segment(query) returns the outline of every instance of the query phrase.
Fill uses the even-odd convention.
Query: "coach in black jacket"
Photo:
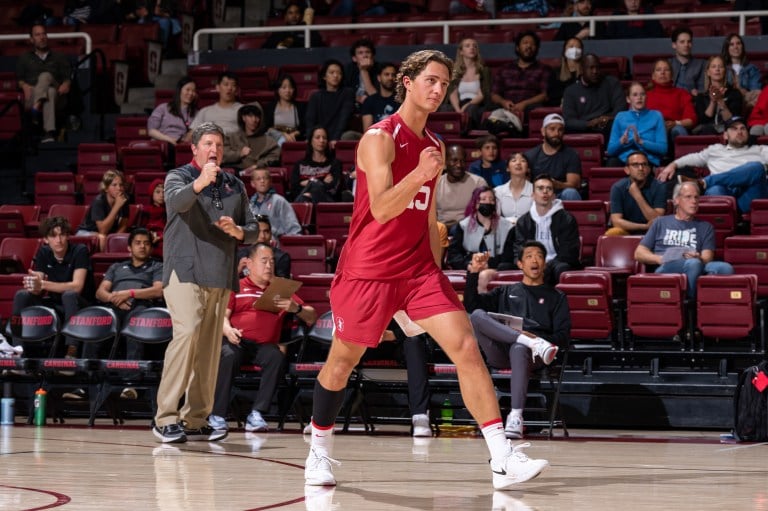
[[[577,222],[573,216],[563,208],[562,201],[555,198],[554,185],[552,179],[546,175],[539,175],[534,182],[533,203],[530,211],[520,217],[517,221],[515,229],[515,258],[519,259],[523,244],[529,240],[535,240],[541,242],[547,250],[545,282],[553,286],[559,282],[560,274],[566,271],[580,268],[581,264],[579,259],[580,247],[580,240]]]

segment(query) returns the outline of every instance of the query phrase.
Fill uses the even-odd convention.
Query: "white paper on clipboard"
[[[393,316],[395,320],[406,335],[406,336],[411,337],[423,334],[425,331],[419,325],[412,321],[408,315],[403,310],[399,310]]]
[[[516,316],[502,313],[488,312],[488,316],[500,322],[510,328],[517,331],[522,332],[523,330],[523,318]]]

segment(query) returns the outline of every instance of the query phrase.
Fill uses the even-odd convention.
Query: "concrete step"
[[[186,59],[169,59],[162,62],[162,72],[157,77],[154,84],[156,89],[175,89],[177,83],[179,79],[187,74],[187,63]]]
[[[146,114],[147,110],[151,111],[154,107],[155,99],[155,91],[154,87],[137,87],[135,88],[130,88],[128,92],[128,99],[126,103],[122,105],[120,110],[121,114]]]

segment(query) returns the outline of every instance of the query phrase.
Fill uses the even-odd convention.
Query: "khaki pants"
[[[230,289],[200,287],[193,283],[181,283],[174,271],[164,291],[164,296],[172,318],[173,338],[166,350],[162,377],[158,392],[155,422],[158,428],[182,421],[186,422],[188,428],[195,429],[205,426],[213,405],[223,331],[223,321],[229,298]],[[179,403],[182,396],[186,396],[184,406],[179,411]]]
[[[59,97],[57,90],[58,85],[55,80],[52,74],[48,72],[42,72],[39,76],[36,84],[33,89],[32,95],[27,101],[27,108],[30,109],[39,102],[41,103],[43,123],[43,128],[45,132],[56,131],[56,104]]]

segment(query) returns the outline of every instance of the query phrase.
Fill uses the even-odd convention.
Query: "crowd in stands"
[[[494,281],[506,270],[520,270],[527,282],[526,294],[553,293],[563,274],[587,266],[591,259],[583,256],[586,240],[572,203],[592,199],[592,168],[618,170],[603,211],[607,236],[643,235],[634,258],[654,272],[687,274],[687,295],[695,299],[697,278],[704,274],[733,274],[734,268],[714,256],[719,241],[710,222],[696,219],[702,195],[735,197],[734,215],[748,214],[755,199],[768,199],[768,153],[760,137],[768,134],[768,88],[758,66],[750,60],[742,37],[732,33],[724,37],[721,54],[694,58],[692,29],[680,26],[670,33],[671,54],[655,61],[648,80],[607,73],[606,59],[584,49],[590,30],[578,18],[594,14],[591,0],[577,0],[567,6],[575,21],[560,24],[555,39],[563,41],[561,57],[546,62],[538,57],[541,39],[536,30],[520,31],[512,44],[517,58],[490,64],[481,57],[481,45],[469,36],[457,40],[454,74],[439,114],[457,114],[460,132],[448,135],[432,124],[427,126],[446,144],[445,172],[436,179],[436,215],[445,233],[443,269],[467,272],[468,309],[476,329],[491,332],[478,309],[493,309]],[[237,71],[223,70],[216,79],[214,102],[201,106],[201,87],[192,74],[179,80],[170,100],[157,105],[146,120],[146,138],[161,142],[168,167],[175,167],[196,126],[214,121],[225,133],[224,167],[250,185],[250,208],[260,226],[258,245],[240,248],[241,289],[266,288],[273,276],[291,277],[291,258],[280,246],[280,237],[310,234],[313,228],[298,220],[299,205],[353,201],[355,189],[355,161],[340,155],[345,142],[357,140],[364,130],[395,112],[396,63],[377,61],[374,43],[363,36],[350,46],[348,62],[330,59],[317,68],[317,86],[301,93],[294,76],[281,68],[272,81],[273,101],[245,101]],[[113,168],[103,173],[99,193],[90,199],[83,223],[74,226],[60,216],[47,217],[39,227],[44,243],[13,302],[12,315],[31,305],[46,304],[58,309],[65,321],[87,304],[103,304],[116,310],[121,318],[163,300],[157,286],[166,217],[162,178],[152,178],[146,188],[137,188],[138,175]],[[222,354],[212,426],[225,429],[233,375],[246,355],[263,367],[270,384],[262,388],[246,422],[250,432],[267,429],[264,419],[284,369],[285,351],[278,346],[284,317],[294,315],[311,325],[319,314],[298,295],[284,302],[278,312],[255,311],[236,293],[231,298],[223,333],[231,342]],[[30,31],[32,50],[19,60],[18,78],[28,110],[44,132],[43,142],[55,137],[59,99],[67,96],[69,71],[48,47],[44,25],[34,25]],[[312,23],[312,12],[293,2],[284,11],[285,32],[273,32],[263,48],[304,48],[303,24]],[[664,37],[664,28],[657,20],[619,21],[598,24],[596,38]],[[407,8],[396,2],[339,2],[314,4],[314,13],[342,16],[378,15]],[[179,33],[170,7],[161,2],[153,7],[140,2],[119,18],[160,22],[164,43]],[[503,369],[539,367],[542,360],[532,363],[515,350],[505,351],[489,333],[479,339],[488,360]],[[536,313],[547,320],[532,332],[565,349],[569,326],[559,304]],[[126,261],[117,262],[96,276],[87,250],[106,252],[109,236],[127,233]],[[484,12],[493,16],[516,11],[519,2],[452,2],[449,14]],[[61,23],[93,23],[106,14],[88,3],[74,2]],[[717,139],[682,155],[677,149],[677,138],[707,134]],[[522,437],[522,405],[517,393],[507,427],[510,438]],[[653,11],[639,0],[623,0],[616,14],[635,14]],[[593,144],[597,164],[587,168],[587,159],[576,144],[582,139]],[[68,338],[63,356],[84,355],[77,343]],[[145,203],[140,216],[131,224],[130,202]],[[544,16],[551,6],[531,0],[526,6]],[[70,242],[72,237],[97,239],[94,245]],[[312,32],[311,47],[324,44],[317,32]],[[516,380],[512,385],[518,392],[526,387]],[[141,357],[134,346],[127,356]]]

